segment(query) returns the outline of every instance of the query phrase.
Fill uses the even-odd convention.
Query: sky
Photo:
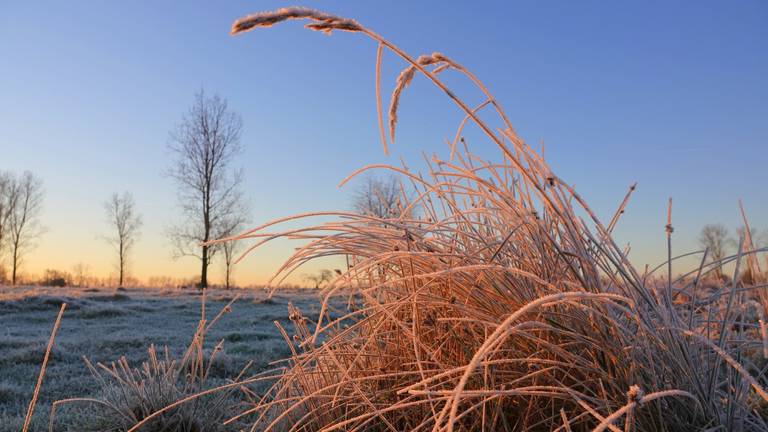
[[[231,23],[243,15],[295,4],[273,1],[237,1],[31,2],[0,0],[0,170],[19,172],[29,169],[43,179],[46,196],[41,222],[47,230],[25,262],[24,272],[32,276],[50,268],[70,271],[77,262],[87,263],[97,277],[114,273],[114,255],[102,236],[109,233],[102,204],[114,192],[131,191],[145,223],[131,259],[131,274],[143,279],[161,275],[184,277],[200,273],[194,258],[174,260],[165,231],[179,216],[174,182],[164,174],[173,160],[167,148],[170,133],[192,103],[197,90],[220,94],[243,119],[242,154],[235,164],[245,171],[244,191],[252,207],[251,225],[305,211],[349,209],[354,189],[336,187],[353,170],[367,164],[418,160],[420,152],[446,154],[444,138],[451,136],[463,115],[425,80],[417,78],[402,98],[397,140],[386,157],[378,140],[374,87],[375,43],[359,35],[336,33],[329,37],[305,30],[296,22],[233,37],[228,34]],[[521,137],[530,143],[544,142],[546,158],[557,175],[574,186],[601,218],[609,219],[632,182],[639,186],[616,232],[617,242],[632,244],[632,260],[639,265],[660,263],[666,254],[664,226],[667,198],[673,197],[674,252],[694,251],[698,232],[706,223],[725,223],[733,232],[740,223],[737,200],[742,199],[753,227],[768,229],[768,3],[761,1],[538,2],[534,1],[463,2],[456,1],[370,2],[328,0],[299,3],[358,20],[413,55],[440,51],[469,68],[492,90]],[[297,245],[284,241],[253,252],[236,268],[235,279],[240,284],[262,284]],[[382,71],[383,92],[386,96],[404,63],[386,54]],[[447,76],[448,85],[471,102],[480,98],[461,78]],[[499,160],[498,153],[488,142],[479,142],[472,148],[483,157]],[[213,264],[214,282],[220,277],[220,264]]]

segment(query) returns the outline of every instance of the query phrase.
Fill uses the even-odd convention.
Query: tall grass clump
[[[147,360],[137,367],[133,365],[124,357],[108,364],[101,363],[93,364],[85,358],[85,363],[98,385],[99,393],[96,397],[81,397],[59,400],[53,403],[49,422],[50,430],[57,430],[56,412],[65,406],[72,410],[67,417],[67,430],[124,432],[130,430],[180,432],[225,431],[224,421],[231,417],[243,400],[235,394],[241,390],[240,385],[226,385],[219,391],[208,391],[213,388],[220,388],[213,381],[214,370],[223,355],[223,339],[209,349],[204,349],[206,335],[210,329],[222,316],[230,311],[234,298],[210,321],[206,319],[205,296],[204,290],[201,305],[201,318],[189,345],[179,358],[175,358],[167,346],[159,350],[153,345],[149,345]],[[230,381],[238,382],[239,376]],[[245,373],[249,365],[241,373]]]
[[[293,309],[294,337],[281,328],[292,352],[273,387],[241,415],[255,415],[252,431],[518,431],[603,431],[766,430],[766,348],[761,299],[767,285],[754,281],[748,285],[739,276],[743,262],[757,253],[741,247],[737,256],[706,265],[706,251],[697,271],[673,278],[671,201],[666,227],[670,259],[656,270],[639,272],[611,237],[634,186],[607,225],[598,218],[575,190],[552,172],[542,157],[517,136],[504,111],[480,81],[460,64],[439,52],[414,58],[356,21],[302,8],[287,8],[241,18],[233,24],[233,35],[293,19],[308,20],[307,28],[328,33],[337,30],[365,35],[377,43],[376,90],[382,144],[394,139],[400,96],[418,73],[438,87],[465,115],[445,158],[432,157],[423,174],[394,166],[375,165],[362,168],[350,177],[373,168],[395,171],[412,192],[402,194],[402,217],[387,219],[345,212],[304,214],[268,223],[238,236],[257,239],[254,248],[280,237],[307,241],[277,272],[277,281],[311,259],[336,255],[346,259],[349,265],[324,292],[325,302],[315,322]],[[379,78],[382,55],[387,49],[405,62],[405,70],[397,77],[388,112],[389,133],[385,135]],[[463,74],[485,97],[484,103],[471,108],[443,83],[440,73]],[[474,124],[500,153],[494,161],[483,160],[470,152],[461,136],[465,125]],[[331,317],[326,306],[331,296],[348,287],[354,292],[349,312]],[[720,264],[735,266],[732,280],[705,288],[701,283]],[[317,216],[337,216],[335,221],[282,231],[279,224]],[[491,120],[504,126],[492,129]]]

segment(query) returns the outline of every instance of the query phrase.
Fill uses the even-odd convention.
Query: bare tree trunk
[[[16,286],[17,282],[17,278],[18,258],[19,258],[18,253],[18,245],[14,243],[13,247],[12,260],[12,286]]]
[[[210,213],[211,203],[211,196],[210,192],[211,184],[209,179],[206,183],[206,191],[203,195],[204,202],[203,223],[204,227],[203,238],[203,243],[201,257],[202,264],[200,285],[200,289],[208,288],[208,269],[210,260],[209,251],[210,246],[206,244],[211,238],[211,217]]]
[[[229,240],[221,243],[221,249],[223,253],[224,272],[225,280],[225,285],[228,290],[232,288],[232,276],[235,259],[235,255],[241,244],[234,240]],[[227,230],[224,235],[224,237],[230,237],[234,232],[238,230],[241,223],[242,223],[242,218],[234,221]]]
[[[207,280],[208,280],[207,276],[209,260],[208,256],[208,252],[209,246],[205,244],[202,248],[202,254],[201,258],[202,266],[201,270],[200,289],[207,288],[208,285]]]
[[[123,287],[124,279],[124,248],[122,240],[121,240],[119,248],[119,280],[118,287]]]

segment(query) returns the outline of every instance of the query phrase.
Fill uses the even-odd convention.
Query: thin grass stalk
[[[67,303],[62,303],[56,319],[54,322],[48,342],[36,384],[27,410],[22,428],[22,432],[27,432],[32,418],[44,377],[47,365],[56,335],[61,322]]]

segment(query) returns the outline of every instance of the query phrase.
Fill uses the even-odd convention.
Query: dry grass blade
[[[50,354],[52,349],[56,334],[60,325],[63,314],[66,307],[66,303],[62,303],[52,329],[41,366],[40,372],[27,411],[22,429],[22,432],[26,432],[28,430],[39,394],[40,389],[43,381]]]
[[[617,224],[619,219],[624,212],[632,194],[636,190],[637,183],[634,183],[630,186],[628,191],[614,215],[609,223],[607,230],[608,233],[611,233]]]
[[[258,27],[269,27],[277,23],[288,20],[308,19],[314,22],[307,25],[308,28],[325,32],[329,32],[333,30],[356,31],[360,31],[361,27],[353,20],[342,18],[307,8],[299,7],[289,7],[270,12],[265,12],[252,15],[237,20],[233,25],[231,31],[232,35],[252,30]]]
[[[393,143],[395,139],[395,130],[397,122],[397,113],[400,97],[402,92],[410,83],[415,75],[416,70],[414,66],[409,66],[400,72],[396,80],[396,84],[391,97],[388,113],[388,119],[390,139]]]
[[[375,73],[375,92],[376,96],[377,118],[379,127],[380,137],[384,154],[388,155],[388,148],[384,128],[381,93],[381,67],[383,50],[383,46],[380,42],[377,47]]]
[[[440,53],[433,53],[431,56],[423,55],[416,59],[416,65],[412,65],[407,67],[401,71],[396,80],[395,86],[391,96],[388,113],[389,121],[389,132],[391,141],[394,142],[395,138],[395,130],[397,122],[397,114],[400,100],[402,93],[411,82],[415,76],[418,66],[425,67],[431,65],[441,65],[438,67],[450,67],[454,64]],[[438,73],[437,69],[432,73]]]
[[[609,424],[613,423],[630,410],[653,400],[665,397],[686,397],[692,399],[695,403],[697,400],[693,395],[687,392],[678,390],[667,390],[645,395],[640,392],[635,393],[636,397],[628,403],[604,419],[592,432],[601,432],[608,428]]]

